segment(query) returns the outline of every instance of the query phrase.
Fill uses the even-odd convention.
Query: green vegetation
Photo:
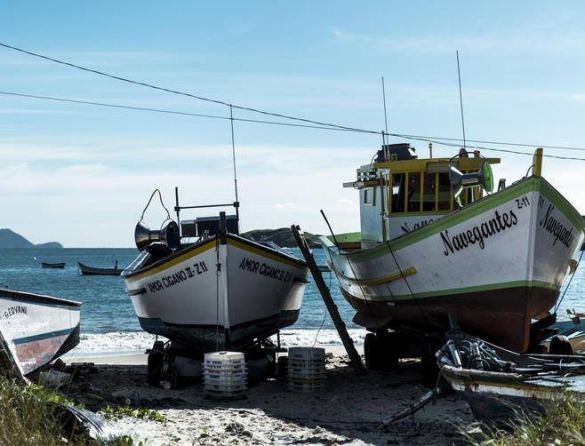
[[[545,403],[545,410],[543,416],[522,415],[510,425],[512,430],[490,429],[475,437],[470,439],[470,443],[474,445],[491,446],[525,446],[548,445],[585,445],[585,402],[570,395],[560,395],[559,397]]]
[[[73,434],[68,438],[64,437],[62,422],[53,413],[54,403],[60,403],[71,404],[80,407],[77,403],[66,398],[57,392],[36,385],[24,386],[0,376],[0,445],[36,446],[40,445],[47,446],[77,445],[84,446],[139,446],[129,437],[121,437],[106,443],[87,438],[79,433]],[[144,410],[150,419],[155,416],[150,413],[155,411]],[[147,418],[146,414],[142,417],[139,409],[139,418]],[[163,417],[159,413],[156,417]]]
[[[167,421],[166,417],[159,412],[151,409],[141,408],[134,408],[127,406],[113,407],[108,405],[101,411],[107,419],[118,418],[124,416],[129,416],[135,418],[143,419],[160,422],[165,422]]]

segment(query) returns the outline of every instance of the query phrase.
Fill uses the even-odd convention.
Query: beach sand
[[[166,390],[149,386],[146,381],[146,355],[140,353],[118,356],[112,355],[82,358],[96,364],[97,373],[85,373],[65,392],[94,409],[108,404],[151,408],[163,414],[167,422],[149,421],[126,416],[113,422],[115,429],[138,440],[146,440],[146,445],[269,444],[353,444],[357,445],[418,444],[435,445],[456,444],[462,442],[455,425],[465,425],[473,420],[468,407],[454,396],[441,397],[434,403],[383,430],[380,422],[407,407],[428,391],[420,383],[418,364],[413,360],[402,362],[398,370],[390,372],[371,371],[361,376],[355,375],[341,347],[328,347],[327,351],[334,354],[327,359],[327,391],[313,394],[293,393],[287,390],[285,383],[273,380],[251,386],[245,399],[223,402],[204,399],[202,383],[192,383],[178,389]]]

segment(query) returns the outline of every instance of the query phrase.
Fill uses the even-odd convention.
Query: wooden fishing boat
[[[116,276],[120,276],[123,270],[117,267],[117,261],[114,268],[106,268],[94,267],[86,265],[80,262],[77,262],[79,267],[80,273],[83,275],[97,275]]]
[[[180,236],[178,225],[172,220],[160,231],[151,231],[140,221],[134,234],[141,254],[125,270],[122,275],[141,326],[147,332],[165,337],[192,352],[205,352],[226,349],[244,349],[258,340],[267,338],[297,320],[307,279],[308,270],[305,263],[281,250],[246,239],[238,235],[238,220],[237,215],[226,216],[222,211],[219,217],[203,217],[184,223]],[[195,243],[186,243],[190,238]]]
[[[452,334],[437,356],[437,361],[441,374],[451,386],[469,405],[475,417],[480,420],[492,423],[506,423],[523,412],[540,412],[544,409],[546,402],[567,394],[572,395],[579,399],[585,399],[585,354],[519,354],[502,348],[461,332]]]
[[[5,360],[6,355],[10,356],[10,360],[19,370],[22,375],[26,375],[45,365],[73,348],[79,343],[80,317],[81,303],[56,297],[5,289],[0,289],[0,346]]]
[[[53,269],[64,269],[66,263],[62,262],[56,263],[45,262],[41,262],[41,264],[42,268]]]
[[[541,176],[542,149],[537,149],[531,168],[531,174],[507,186],[503,179],[494,193],[491,166],[500,162],[497,158],[484,159],[478,151],[471,154],[463,150],[453,158],[418,159],[408,144],[385,145],[371,163],[357,169],[358,180],[343,185],[359,190],[360,197],[361,232],[321,238],[331,269],[337,276],[342,293],[357,311],[354,321],[373,332],[366,339],[366,358],[385,354],[391,347],[384,341],[388,330],[416,329],[424,334],[436,333],[435,339],[440,339],[449,326],[449,315],[453,315],[463,328],[490,341],[516,351],[525,351],[541,339],[531,338],[532,321],[541,320],[539,327],[555,320],[548,313],[557,300],[564,278],[576,268],[576,257],[585,237],[585,224],[579,212],[550,184]]]

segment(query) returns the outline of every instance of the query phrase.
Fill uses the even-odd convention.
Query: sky
[[[467,139],[516,142],[537,145],[585,147],[585,6],[582,2],[350,1],[159,2],[149,1],[0,1],[0,42],[122,77],[246,107],[379,132],[385,127],[380,77],[385,79],[389,133],[458,138],[462,137],[456,56],[459,49]],[[158,187],[168,208],[174,206],[174,186],[179,187],[182,205],[225,203],[234,200],[230,120],[63,103],[0,94],[0,227],[9,227],[35,243],[57,240],[67,247],[133,247],[133,230],[152,191]],[[235,122],[234,129],[242,230],[299,225],[308,232],[327,233],[319,210],[323,208],[336,232],[359,231],[357,191],[342,188],[342,183],[354,180],[356,168],[369,162],[381,143],[381,135]],[[0,91],[228,117],[229,107],[114,80],[0,47]],[[585,215],[585,161],[545,158],[543,175]],[[509,183],[524,176],[531,163],[530,156],[484,151],[484,156],[501,156],[502,164],[494,167],[496,177],[506,177]],[[145,224],[158,229],[166,214],[156,202],[145,213]],[[585,159],[585,151],[545,149],[545,154]],[[235,118],[269,120],[276,118],[235,109]],[[434,144],[433,155],[452,157],[459,149]],[[427,154],[427,142],[411,141],[421,155]],[[205,215],[185,212],[187,219]],[[532,153],[532,146],[513,149]],[[409,142],[393,136],[389,142]]]

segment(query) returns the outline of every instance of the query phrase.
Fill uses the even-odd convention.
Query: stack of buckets
[[[288,389],[293,392],[310,393],[323,391],[326,379],[325,364],[325,350],[322,348],[298,347],[292,347],[289,349],[288,362]]]
[[[245,358],[243,353],[238,352],[220,351],[222,352],[205,353],[204,358],[203,370],[204,378],[204,393],[205,397],[213,399],[237,399],[245,397],[247,378],[247,372]]]

